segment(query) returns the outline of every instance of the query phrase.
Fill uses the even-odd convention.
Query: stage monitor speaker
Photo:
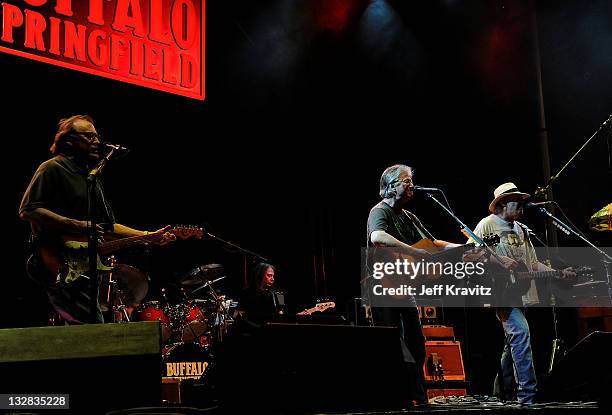
[[[543,400],[568,401],[598,401],[601,407],[612,408],[612,359],[610,355],[612,350],[612,332],[596,331],[585,337],[567,352],[555,365],[550,373],[542,382],[541,395]]]
[[[143,406],[160,405],[161,383],[160,326],[158,322],[141,322],[117,324],[98,324],[73,326],[21,328],[0,330],[0,370],[3,375],[2,394],[69,394],[70,409],[75,413],[103,413],[110,410]]]
[[[427,389],[427,396],[428,400],[437,397],[445,397],[456,396],[467,396],[467,389],[463,388],[433,388],[431,389]]]
[[[403,360],[398,329],[386,327],[364,327],[329,325],[268,323],[257,330],[244,335],[227,337],[223,349],[219,351],[215,377],[218,385],[222,407],[231,413],[320,411],[349,410],[372,408],[407,408],[410,404],[407,367]]]

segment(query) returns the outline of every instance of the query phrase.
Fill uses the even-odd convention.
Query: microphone
[[[524,207],[526,208],[530,208],[543,207],[547,205],[554,204],[556,203],[553,201],[544,201],[542,202],[530,202],[525,204]]]
[[[105,147],[105,148],[110,150],[111,149],[116,151],[129,152],[129,150],[128,148],[117,144],[113,144],[108,142],[100,142],[99,146]]]
[[[413,186],[412,191],[432,192],[439,191],[441,190],[437,188],[431,188],[418,186]]]

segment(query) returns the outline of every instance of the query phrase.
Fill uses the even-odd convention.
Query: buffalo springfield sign
[[[159,90],[198,99],[204,99],[205,0],[9,0],[1,2],[2,14],[2,31],[0,39],[0,51],[59,66]]]

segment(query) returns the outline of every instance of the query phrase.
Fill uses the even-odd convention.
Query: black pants
[[[419,318],[417,307],[390,307],[388,308],[373,308],[372,313],[374,324],[378,326],[387,326],[398,327],[400,331],[400,339],[410,386],[411,399],[415,400],[418,403],[424,403],[428,401],[424,389],[424,379],[423,366],[426,354],[425,345],[425,340]]]

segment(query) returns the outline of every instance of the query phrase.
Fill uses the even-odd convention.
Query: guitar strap
[[[516,222],[523,231],[524,235],[524,239],[531,245],[533,246],[533,244],[530,238],[529,231],[529,230],[525,225],[518,221]]]

